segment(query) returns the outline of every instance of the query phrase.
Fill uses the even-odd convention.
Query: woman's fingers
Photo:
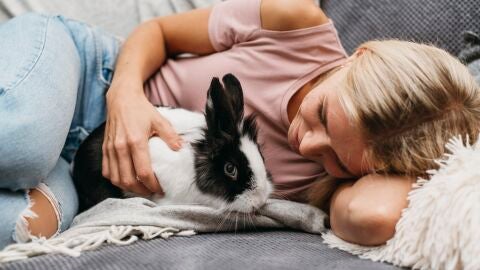
[[[178,151],[182,146],[183,139],[177,134],[171,124],[158,115],[157,119],[153,122],[152,130],[154,134],[155,134],[159,137],[173,150]]]
[[[153,172],[150,158],[148,148],[148,139],[146,138],[143,140],[135,140],[131,143],[130,148],[131,150],[134,168],[139,181],[140,181],[151,191],[159,194],[163,194],[163,190],[162,190],[158,181]]]
[[[134,193],[141,195],[148,195],[153,192],[146,188],[142,181],[141,183],[141,178],[137,178],[134,168],[129,149],[129,145],[125,139],[121,138],[117,138],[115,144],[116,153],[117,157],[119,172],[120,182],[123,188]]]
[[[103,175],[107,178],[116,186],[117,186],[123,190],[132,192],[141,195],[148,195],[152,193],[137,179],[132,160],[130,154],[128,142],[125,138],[123,125],[118,125],[113,121],[108,126],[108,134],[106,129],[105,135],[107,154],[108,160],[104,162],[108,167],[108,175]],[[103,167],[102,169],[102,175],[103,173]]]
[[[124,132],[125,128],[107,122],[104,141],[102,147],[103,151],[102,158],[102,175],[107,178],[115,185],[119,187],[123,190],[132,192],[141,195],[148,195],[153,192],[163,194],[159,183],[154,174],[150,164],[150,156],[149,158],[147,139],[142,140],[136,139],[132,136],[132,139],[127,140]],[[113,133],[114,129],[117,132]]]

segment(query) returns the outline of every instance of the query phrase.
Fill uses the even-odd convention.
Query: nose
[[[301,142],[299,147],[299,151],[303,156],[310,157],[322,155],[326,151],[331,147],[330,138],[323,132],[307,131],[304,136]]]

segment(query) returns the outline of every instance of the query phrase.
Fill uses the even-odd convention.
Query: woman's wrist
[[[137,95],[145,95],[144,92],[143,83],[142,79],[138,76],[122,76],[116,75],[112,80],[112,82],[107,93],[107,99],[118,94]]]
[[[161,26],[153,20],[141,24],[131,33],[123,44],[117,59],[115,70],[118,76],[122,79],[141,81],[141,83],[151,76],[163,63],[166,58],[166,51]]]

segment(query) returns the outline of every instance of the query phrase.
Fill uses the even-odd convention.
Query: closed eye
[[[322,102],[319,103],[319,106],[317,110],[318,117],[320,121],[320,122],[325,128],[327,135],[329,135],[327,124],[328,124],[326,114],[327,104],[328,106],[326,96],[324,96]]]

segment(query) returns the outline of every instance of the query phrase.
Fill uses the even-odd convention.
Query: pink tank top
[[[320,74],[343,63],[346,59],[347,55],[339,41],[337,33],[332,22],[308,28],[288,31],[275,31],[262,29],[260,17],[260,0],[229,0],[215,5],[211,11],[208,28],[210,40],[217,53],[205,56],[174,59],[169,59],[145,84],[145,94],[154,105],[174,106],[196,111],[204,111],[206,95],[211,79],[215,76],[220,78],[227,73],[232,73],[240,80],[244,93],[246,115],[256,112],[259,131],[259,143],[266,162],[266,166],[272,175],[276,190],[274,196],[297,201],[306,202],[304,192],[314,181],[326,175],[321,165],[304,158],[291,149],[287,141],[289,122],[287,115],[287,105],[292,95],[305,84]]]

